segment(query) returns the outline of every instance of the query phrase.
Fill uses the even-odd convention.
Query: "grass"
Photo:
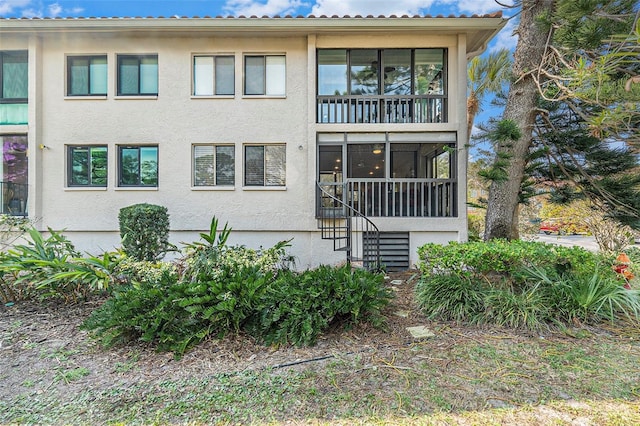
[[[562,338],[548,339],[538,338],[518,339],[484,336],[457,340],[454,345],[432,340],[414,343],[401,347],[391,355],[372,353],[344,356],[292,368],[246,371],[176,380],[166,379],[133,383],[116,381],[101,389],[83,390],[70,397],[68,392],[76,381],[90,373],[86,368],[62,368],[57,372],[61,380],[50,392],[39,392],[33,378],[26,378],[12,399],[0,402],[0,423],[54,424],[69,423],[132,424],[278,424],[282,422],[323,425],[346,424],[397,424],[401,425],[446,424],[569,424],[575,421],[603,425],[640,424],[640,345],[634,340],[627,341],[603,336],[581,339]],[[120,367],[123,373],[135,367],[136,354]],[[54,354],[63,359],[67,352],[60,351]]]

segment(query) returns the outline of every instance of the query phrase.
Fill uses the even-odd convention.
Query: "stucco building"
[[[121,207],[143,202],[167,206],[170,216],[173,242],[198,240],[198,232],[207,229],[213,216],[234,228],[228,243],[259,247],[289,238],[299,268],[343,261],[346,253],[340,251],[347,216],[365,215],[380,231],[384,263],[401,269],[416,262],[416,248],[425,243],[466,240],[466,65],[506,23],[500,14],[468,17],[323,17],[229,17],[0,19],[0,135],[3,151],[1,212],[30,217],[38,228],[62,230],[79,249],[96,254],[120,246],[117,215]],[[350,231],[349,249],[354,257],[370,232],[355,225]]]

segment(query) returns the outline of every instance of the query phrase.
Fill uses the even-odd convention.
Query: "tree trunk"
[[[511,120],[517,125],[521,132],[519,140],[500,143],[496,148],[497,153],[508,154],[509,164],[506,168],[508,179],[501,181],[494,180],[490,186],[484,240],[497,238],[518,239],[518,213],[519,195],[532,137],[533,127],[537,113],[536,109],[539,91],[534,79],[528,74],[538,69],[542,61],[549,32],[536,23],[536,17],[545,12],[552,13],[556,0],[522,0],[520,20],[517,32],[519,37],[515,51],[512,70],[515,82],[511,84],[502,118],[504,120]]]

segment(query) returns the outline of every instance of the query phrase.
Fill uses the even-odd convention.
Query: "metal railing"
[[[389,95],[385,96],[359,95],[357,96],[317,96],[317,123],[443,123],[447,122],[446,112],[447,108],[447,99],[445,95]]]
[[[10,182],[0,182],[0,214],[19,216],[27,216],[28,186],[27,184],[21,184]]]
[[[339,198],[334,195],[335,186],[322,186],[318,182],[317,187],[317,196],[318,200],[317,214],[318,226],[321,231],[322,239],[333,240],[334,246],[334,251],[345,251],[347,260],[350,264],[361,263],[364,268],[370,270],[376,270],[381,268],[380,245],[380,231],[373,222],[356,210],[346,204]]]
[[[371,179],[355,180],[350,179],[345,183],[318,183],[335,197],[340,199],[349,207],[368,217],[457,217],[457,183],[455,179]]]

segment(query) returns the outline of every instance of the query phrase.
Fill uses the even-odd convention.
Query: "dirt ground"
[[[380,330],[364,325],[348,331],[334,330],[323,335],[314,347],[266,347],[257,343],[249,335],[230,336],[222,340],[209,340],[188,351],[181,360],[175,360],[172,353],[157,353],[151,345],[137,344],[105,350],[78,327],[98,305],[101,300],[93,300],[73,305],[41,305],[24,302],[8,307],[0,306],[0,400],[11,397],[35,372],[45,373],[40,382],[60,387],[72,392],[76,385],[97,390],[110,386],[115,380],[136,383],[146,380],[166,378],[176,380],[205,374],[209,375],[267,368],[291,366],[338,355],[375,351],[380,355],[391,352],[413,339],[405,327],[425,325],[423,317],[413,303],[413,290],[419,275],[415,271],[388,275],[387,282],[396,293],[392,303],[387,309],[387,330]],[[85,368],[91,373],[77,382],[66,383],[55,378],[57,367],[64,364],[66,371],[74,366]],[[137,367],[122,375],[122,367],[131,362],[133,352]]]
[[[414,289],[419,279],[417,271],[389,274],[386,281],[396,295],[386,310],[387,327],[384,331],[363,324],[350,330],[332,330],[324,334],[314,347],[264,347],[245,335],[230,336],[222,340],[211,339],[195,347],[177,361],[171,353],[159,353],[150,345],[135,343],[127,346],[105,349],[78,327],[102,301],[93,300],[73,305],[40,305],[23,302],[9,307],[0,306],[0,408],[3,401],[15,401],[18,395],[58,395],[61,406],[89,389],[96,394],[107,392],[116,385],[120,389],[161,382],[264,369],[286,370],[319,367],[331,360],[360,358],[365,368],[357,374],[347,371],[340,386],[354,395],[363,395],[363,373],[375,374],[375,365],[396,373],[401,387],[404,372],[411,371],[417,375],[416,389],[433,397],[422,406],[413,406],[413,413],[438,411],[438,397],[445,409],[478,410],[513,407],[512,400],[536,405],[545,400],[571,401],[577,395],[627,399],[640,394],[640,345],[626,336],[617,336],[602,329],[586,331],[587,335],[599,334],[597,338],[572,341],[574,336],[556,332],[546,334],[487,327],[469,327],[428,321],[415,305]],[[434,338],[415,338],[406,328],[423,325],[436,333]],[[616,348],[615,361],[607,359],[609,348]],[[632,418],[640,420],[640,408],[633,408]],[[422,403],[422,396],[416,396],[414,404]],[[425,363],[429,364],[429,371],[422,371]],[[389,391],[393,399],[399,392]],[[602,424],[594,422],[568,424]],[[501,361],[494,361],[495,356],[501,356]]]

